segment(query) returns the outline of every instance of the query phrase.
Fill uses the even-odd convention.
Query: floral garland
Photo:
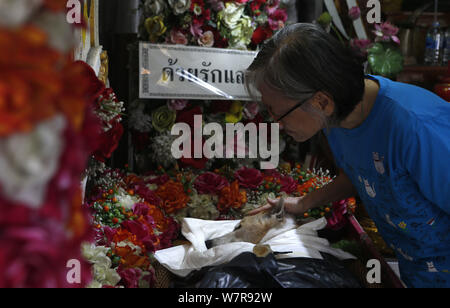
[[[174,169],[167,170],[160,166],[156,172],[142,176],[124,171],[107,169],[97,177],[99,181],[86,205],[91,211],[97,236],[95,245],[86,245],[84,254],[93,266],[94,280],[90,283],[90,287],[152,287],[156,281],[153,255],[156,250],[171,247],[179,235],[181,218],[188,217],[211,220],[240,219],[249,211],[266,203],[268,198],[274,198],[284,196],[302,196],[325,185],[333,180],[328,171],[316,170],[302,170],[299,164],[292,168],[290,164],[285,164],[276,170],[262,172],[256,169],[244,167],[234,170],[225,167],[213,171],[203,172]],[[353,197],[306,212],[303,216],[315,218],[326,217],[329,228],[334,230],[342,228],[346,221],[343,216],[349,211],[354,212],[356,203]]]
[[[0,246],[0,287],[83,287],[90,279],[90,266],[81,258],[80,245],[92,237],[89,226],[89,215],[82,207],[80,179],[89,155],[94,149],[100,126],[92,111],[95,99],[104,87],[90,67],[82,62],[70,62],[74,40],[72,27],[66,21],[66,1],[58,0],[0,0],[0,44],[7,47],[0,50],[0,171]],[[69,260],[80,260],[80,281],[67,279]]]
[[[167,0],[142,0],[141,5],[144,17],[140,32],[143,39],[155,43],[162,42],[172,44],[193,45],[207,47],[242,49],[255,49],[275,32],[283,27],[287,20],[286,10],[280,6],[280,0]]]

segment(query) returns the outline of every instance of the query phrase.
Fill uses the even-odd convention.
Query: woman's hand
[[[309,209],[302,201],[303,197],[286,197],[285,196],[284,201],[285,212],[288,213],[295,215],[299,215],[304,213],[305,212]],[[268,198],[268,203],[262,206],[247,213],[247,215],[254,215],[259,213],[270,209],[278,203],[279,199],[272,199]]]

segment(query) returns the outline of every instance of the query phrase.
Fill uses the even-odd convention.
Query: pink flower
[[[219,193],[222,189],[223,188],[229,185],[229,184],[225,177],[224,177],[212,172],[205,172],[197,177],[194,183],[194,186],[200,194],[206,194],[210,193],[215,194]]]
[[[357,6],[355,6],[351,8],[350,9],[348,13],[348,16],[353,20],[354,20],[358,19],[361,15],[361,11],[359,7]]]
[[[285,23],[286,22],[288,17],[287,16],[286,10],[282,9],[278,9],[273,12],[273,13],[269,15],[268,20],[269,27],[274,31],[275,31],[284,27]]]
[[[194,19],[191,25],[190,26],[190,33],[191,33],[193,37],[198,38],[203,34],[203,32],[202,28],[203,24],[201,21],[194,18]]]
[[[280,3],[280,0],[268,0],[268,2],[265,8],[266,11],[268,15],[272,15],[278,8]]]
[[[179,99],[180,100],[173,99],[168,101],[168,107],[173,110],[177,111],[182,110],[187,106],[188,102],[187,100]]]
[[[375,33],[376,37],[376,41],[380,41],[387,42],[390,40],[398,44],[400,44],[400,39],[396,36],[399,30],[400,29],[388,22],[385,22],[381,24],[375,24],[375,31],[372,31]]]
[[[139,268],[130,268],[124,269],[120,266],[117,272],[120,276],[122,278],[121,283],[123,283],[124,284],[126,288],[139,288],[139,282],[142,272]]]
[[[186,37],[181,31],[174,29],[172,29],[170,33],[170,43],[174,44],[187,45],[188,41]]]
[[[352,39],[350,42],[351,47],[358,51],[361,54],[365,56],[367,53],[367,49],[371,46],[372,42],[371,40],[365,39]]]
[[[347,212],[346,200],[342,200],[338,202],[334,202],[332,208],[332,214],[331,216],[327,218],[327,227],[333,230],[338,230],[345,226],[347,222],[346,218],[345,220],[345,215]]]
[[[263,180],[263,176],[261,172],[259,170],[252,168],[243,167],[236,171],[234,175],[235,177],[238,181],[240,185],[241,186],[245,188],[256,189],[261,184]]]
[[[214,35],[212,31],[206,31],[199,37],[198,42],[199,45],[205,47],[212,47],[214,44]]]

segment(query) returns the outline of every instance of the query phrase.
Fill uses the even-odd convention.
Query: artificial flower
[[[184,33],[174,28],[170,32],[170,43],[175,44],[183,45],[187,45],[188,43],[188,41]]]
[[[205,172],[197,177],[194,182],[194,186],[196,190],[197,190],[199,194],[216,194],[220,192],[224,187],[228,185],[226,178],[218,174],[211,172]]]
[[[220,214],[215,205],[217,201],[211,195],[203,194],[194,194],[190,196],[190,200],[188,204],[189,210],[189,217],[207,220],[214,220],[218,218]]]
[[[191,6],[191,0],[168,0],[170,7],[172,8],[175,15],[180,15],[185,13]]]
[[[231,104],[230,108],[227,113],[226,111],[225,118],[225,122],[228,123],[236,123],[240,121],[241,121],[243,114],[243,109],[242,102],[238,101],[233,101]]]
[[[145,27],[149,35],[149,38],[150,42],[157,42],[159,38],[160,37],[167,31],[167,27],[165,26],[163,17],[159,15],[151,17],[150,17],[145,20]]]
[[[170,131],[170,130],[175,122],[176,118],[177,115],[175,111],[170,109],[166,106],[161,106],[161,107],[153,111],[152,116],[152,122],[153,126],[157,131],[161,132],[166,131]]]
[[[129,127],[141,133],[147,133],[151,131],[153,127],[152,124],[152,117],[144,112],[146,105],[145,103],[139,100],[135,100],[137,101],[132,102],[129,109],[128,122]]]
[[[258,169],[250,168],[243,167],[239,169],[233,174],[241,186],[245,188],[256,189],[260,185],[263,180],[263,176],[261,172]]]
[[[287,15],[286,10],[282,9],[278,9],[273,12],[273,13],[268,15],[268,23],[270,28],[274,31],[278,30],[284,27],[285,24],[287,20]]]
[[[166,7],[166,1],[164,0],[145,0],[143,7],[146,14],[151,15],[159,15],[163,12]]]
[[[376,37],[375,41],[389,42],[391,40],[397,44],[400,44],[400,40],[397,35],[397,34],[399,30],[400,29],[388,22],[384,22],[380,24],[375,24],[375,31],[372,31],[375,33]]]
[[[187,100],[179,99],[170,99],[172,100],[168,100],[168,107],[173,110],[178,111],[182,110],[187,106],[188,102]]]
[[[350,8],[348,12],[348,16],[353,20],[357,20],[361,15],[361,11],[359,7],[360,6],[354,6]]]
[[[177,211],[186,207],[189,197],[185,194],[183,186],[181,183],[175,182],[171,180],[164,184],[160,186],[156,192],[157,196],[161,198],[162,202],[162,206],[167,213],[173,213]]]
[[[245,6],[243,5],[236,4],[232,2],[227,2],[225,5],[225,9],[219,12],[217,16],[219,21],[220,22],[224,24],[228,29],[232,29],[236,28],[238,23],[240,19],[244,13]]]
[[[205,31],[207,32],[203,32],[203,33],[198,40],[198,44],[201,46],[206,47],[212,47],[214,44],[214,35],[212,31]]]
[[[236,209],[240,209],[247,201],[247,195],[244,190],[240,190],[238,181],[236,180],[230,185],[223,188],[220,193],[219,200],[217,206],[218,210],[222,213],[227,213],[231,208]]]

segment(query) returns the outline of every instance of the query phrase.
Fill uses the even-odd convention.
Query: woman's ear
[[[316,108],[320,110],[325,113],[326,116],[329,117],[334,113],[335,108],[335,104],[333,99],[328,95],[324,93],[319,91],[314,96],[312,100],[312,105]]]

